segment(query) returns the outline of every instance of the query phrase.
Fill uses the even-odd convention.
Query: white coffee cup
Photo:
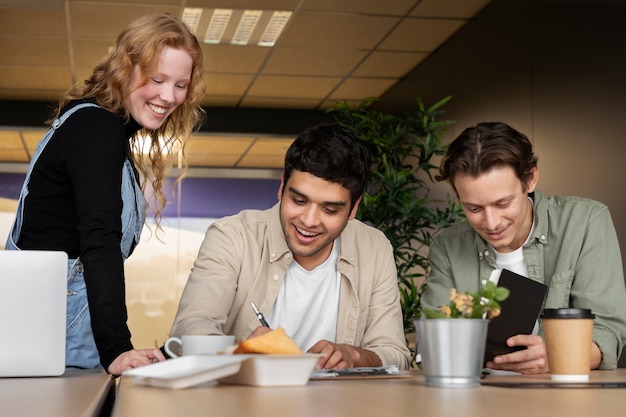
[[[235,337],[231,335],[183,335],[182,338],[175,337],[171,337],[164,343],[164,349],[169,356],[175,358],[179,357],[182,350],[182,356],[194,355],[215,354],[234,344]]]

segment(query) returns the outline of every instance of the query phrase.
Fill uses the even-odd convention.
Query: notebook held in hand
[[[539,315],[544,298],[547,292],[547,286],[542,283],[535,281],[506,269],[502,269],[497,285],[509,289],[510,293],[509,297],[500,303],[501,307],[501,315],[492,320],[489,324],[485,354],[485,362],[492,360],[494,356],[513,352],[519,350],[525,349],[525,347],[510,347],[506,345],[506,341],[509,337],[519,334],[531,334],[536,321]]]

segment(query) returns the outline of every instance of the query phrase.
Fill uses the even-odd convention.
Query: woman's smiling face
[[[191,56],[184,49],[164,47],[159,56],[157,66],[153,72],[148,75],[148,82],[142,85],[143,78],[138,65],[134,68],[130,83],[131,92],[128,98],[128,109],[133,119],[146,129],[155,130],[159,128],[167,118],[186,98],[191,77],[193,61]]]

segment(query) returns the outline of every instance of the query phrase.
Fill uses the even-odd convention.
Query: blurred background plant
[[[403,115],[394,115],[371,109],[372,104],[379,102],[378,98],[366,99],[353,109],[345,102],[338,102],[329,110],[337,122],[352,129],[356,135],[368,144],[373,163],[369,186],[365,193],[357,215],[359,219],[383,231],[393,246],[397,270],[405,333],[414,333],[413,320],[421,316],[420,299],[424,289],[424,279],[429,267],[427,248],[433,235],[456,222],[463,217],[461,206],[448,194],[444,199],[436,199],[431,196],[431,187],[435,182],[434,178],[440,157],[444,154],[447,146],[441,142],[446,128],[455,122],[448,120],[436,120],[445,112],[442,108],[452,97],[447,97],[427,108],[421,98],[417,98],[416,106],[411,112]]]

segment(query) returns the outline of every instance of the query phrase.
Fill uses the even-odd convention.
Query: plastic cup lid
[[[591,311],[590,309],[572,308],[559,308],[557,309],[544,309],[543,313],[540,317],[543,319],[583,319],[594,319],[595,315]]]

